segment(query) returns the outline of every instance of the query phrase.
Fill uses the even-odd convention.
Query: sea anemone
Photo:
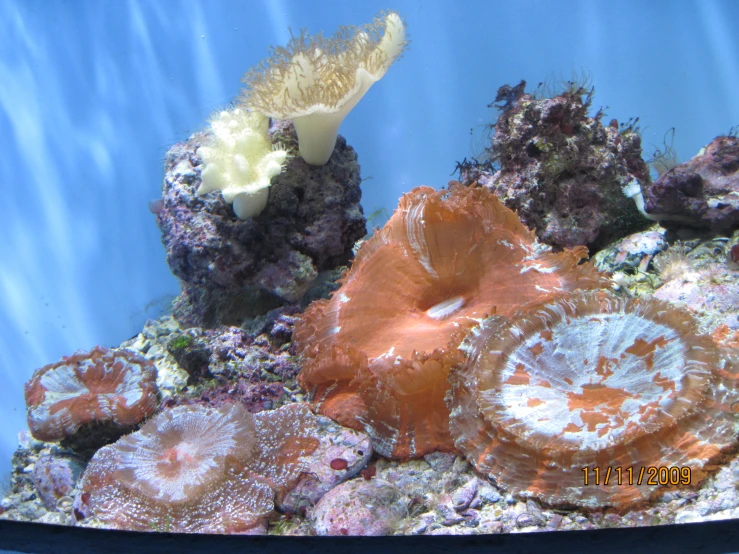
[[[79,514],[95,516],[106,524],[119,529],[214,533],[245,533],[259,526],[274,509],[274,499],[295,484],[304,468],[302,457],[314,451],[318,444],[315,417],[304,405],[290,405],[274,411],[252,415],[239,404],[220,407],[180,406],[163,412],[145,424],[140,430],[97,452],[85,472],[76,505]]]
[[[383,456],[404,459],[421,456],[435,450],[454,451],[448,427],[449,412],[444,402],[450,368],[460,360],[457,348],[467,331],[491,314],[511,314],[517,307],[562,291],[608,287],[610,282],[589,265],[577,265],[587,252],[583,247],[554,254],[539,248],[531,231],[487,189],[452,183],[448,191],[419,187],[404,195],[389,222],[359,249],[352,267],[331,299],[314,302],[296,324],[293,337],[304,362],[298,381],[311,392],[320,412],[346,426],[364,430],[372,437],[374,448]]]
[[[684,243],[678,241],[666,250],[656,255],[653,260],[652,264],[662,281],[667,282],[677,278],[682,278],[695,269],[695,262],[690,255],[692,248]]]
[[[27,418],[31,433],[37,440],[52,441],[61,440],[75,433],[86,425],[104,423],[119,429],[118,436],[128,431],[155,411],[157,403],[156,371],[152,363],[131,351],[123,349],[109,349],[97,346],[88,352],[80,351],[55,363],[37,369],[25,386],[25,398],[28,409]]]
[[[321,36],[311,37],[303,31],[296,37],[292,37],[287,46],[273,48],[273,56],[249,71],[243,79],[246,85],[243,101],[248,108],[277,119],[292,119],[298,136],[300,154],[307,163],[319,166],[325,164],[333,152],[340,124],[371,86],[383,77],[390,66],[401,54],[406,46],[404,22],[396,12],[387,12],[378,16],[373,23],[359,28],[344,27],[330,39]]]
[[[449,377],[452,384],[447,400],[451,413],[450,429],[458,448],[477,469],[520,498],[537,498],[551,505],[594,507],[609,506],[623,507],[649,499],[661,485],[698,485],[728,450],[736,446],[738,426],[731,404],[737,401],[736,377],[723,370],[720,351],[710,337],[698,335],[696,323],[687,312],[653,299],[621,299],[603,291],[571,294],[523,308],[511,318],[490,317],[467,338],[461,347],[469,359]]]

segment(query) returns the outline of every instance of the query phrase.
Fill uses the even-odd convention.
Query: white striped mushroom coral
[[[246,85],[243,102],[248,108],[276,119],[291,119],[298,136],[300,156],[309,164],[319,166],[327,163],[334,149],[339,127],[344,119],[374,83],[381,79],[395,60],[401,55],[407,43],[405,37],[405,23],[395,11],[379,14],[371,24],[360,27],[343,27],[331,39],[319,35],[312,38],[303,31],[296,37],[292,37],[287,46],[273,48],[273,55],[245,75],[243,79]]]
[[[276,410],[252,415],[239,403],[218,408],[198,406],[180,406],[164,411],[142,426],[140,430],[98,451],[92,459],[83,477],[75,506],[80,516],[93,515],[108,526],[120,529],[210,533],[249,533],[264,527],[265,518],[274,510],[274,500],[294,485],[305,468],[304,458],[318,447],[316,418],[306,406],[294,404]]]
[[[540,249],[532,232],[487,189],[452,183],[447,191],[421,186],[404,195],[389,222],[359,249],[352,266],[331,299],[314,302],[296,324],[293,337],[304,362],[298,381],[311,392],[320,412],[347,426],[367,432],[380,455],[401,459],[415,458],[436,450],[454,451],[448,426],[449,413],[444,401],[449,370],[458,360],[457,348],[468,330],[492,313],[508,315],[525,303],[540,300],[557,292],[608,287],[610,282],[589,264],[577,265],[588,251],[583,247],[555,254]]]
[[[123,349],[109,349],[97,345],[88,352],[80,351],[59,361],[36,370],[25,386],[28,425],[33,436],[38,440],[57,441],[68,437],[89,424],[103,424],[119,428],[121,434],[128,431],[155,411],[157,403],[156,371],[152,363],[131,351]]]
[[[526,307],[509,319],[491,317],[467,337],[462,347],[469,360],[451,375],[452,386],[447,399],[451,412],[450,429],[457,446],[479,471],[519,497],[539,499],[551,505],[594,507],[611,506],[624,507],[648,500],[661,485],[698,485],[722,458],[722,453],[736,446],[739,425],[731,405],[737,401],[736,377],[723,369],[720,352],[710,337],[698,335],[696,323],[688,313],[653,299],[621,299],[603,291],[573,294]]]

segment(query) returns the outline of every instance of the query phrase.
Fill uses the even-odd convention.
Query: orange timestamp
[[[639,468],[614,466],[609,466],[605,468],[596,467],[590,468],[582,468],[584,486],[595,485],[677,485],[691,485],[691,467],[685,467],[643,466]]]

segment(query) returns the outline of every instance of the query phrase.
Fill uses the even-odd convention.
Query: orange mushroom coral
[[[127,349],[109,349],[98,345],[88,352],[80,351],[57,362],[37,369],[25,386],[25,397],[28,410],[27,418],[31,433],[38,440],[53,441],[60,440],[75,433],[84,425],[106,423],[119,429],[118,437],[152,414],[157,406],[156,370],[151,362]]]
[[[697,336],[697,326],[688,313],[654,299],[621,299],[602,291],[573,294],[524,308],[510,319],[491,317],[469,335],[461,348],[469,354],[467,363],[453,371],[448,402],[452,412],[450,426],[456,445],[474,466],[519,497],[535,497],[551,505],[576,505],[589,508],[612,505],[622,508],[648,499],[662,485],[698,485],[715,465],[722,453],[736,446],[739,424],[730,406],[738,400],[736,377],[722,369],[720,350],[708,336]]]
[[[339,290],[329,299],[312,303],[294,329],[294,339],[304,360],[299,382],[311,392],[320,412],[351,428],[363,429],[372,436],[374,448],[384,456],[407,460],[436,450],[454,451],[448,427],[449,412],[444,402],[450,368],[460,360],[457,348],[466,332],[490,314],[510,314],[521,305],[547,297],[557,292],[606,287],[608,281],[589,265],[577,265],[587,254],[584,246],[556,254],[540,249],[532,232],[490,192],[483,188],[466,188],[454,181],[446,191],[420,186],[401,198],[399,206],[384,228],[362,245]]]

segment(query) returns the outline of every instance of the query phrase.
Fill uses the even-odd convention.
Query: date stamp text
[[[609,466],[604,468],[597,467],[583,468],[583,486],[596,485],[624,485],[628,486],[637,485],[691,485],[691,467],[675,467],[653,466],[636,468],[616,466]]]

